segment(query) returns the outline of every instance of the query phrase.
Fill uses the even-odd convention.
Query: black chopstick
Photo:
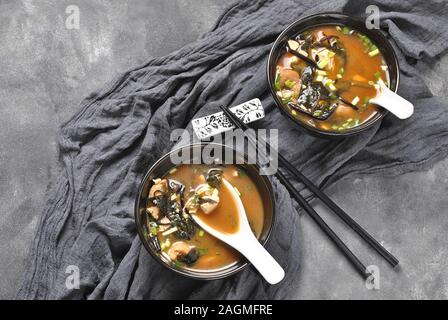
[[[371,274],[367,272],[366,266],[362,263],[359,259],[345,244],[319,215],[299,192],[295,188],[289,180],[279,171],[277,171],[276,176],[280,181],[287,189],[292,196],[318,225],[325,233],[336,245],[352,264],[356,270],[363,278],[367,279]]]
[[[364,240],[374,249],[394,268],[399,263],[398,259],[394,256],[388,251],[375,239],[340,207],[334,202],[323,192],[315,185],[309,180],[279,153],[278,154],[279,160],[281,164],[285,166],[288,170],[312,192],[329,208],[341,219],[350,227]],[[267,142],[266,143],[268,148],[271,148]]]
[[[288,45],[287,47],[287,51],[291,53],[295,56],[296,56],[306,62],[307,64],[316,69],[320,69],[315,61],[302,54],[297,51],[293,49]]]
[[[342,102],[355,110],[359,110],[359,108],[355,105],[354,105],[350,102],[345,99],[339,95],[337,95],[337,99],[341,101]]]
[[[396,266],[399,262],[395,257],[382,246],[364,229],[346,213],[323,192],[309,180],[279,153],[266,142],[263,141],[272,152],[277,152],[280,163],[283,165],[300,181],[332,210],[349,226],[359,235],[393,266]],[[319,225],[344,253],[356,267],[358,271],[362,264],[325,223],[312,208],[283,175],[281,172],[278,172],[282,178],[278,178],[286,185],[291,185],[288,189],[292,194],[297,193],[298,197],[293,197],[302,205],[302,198],[305,203],[304,208]],[[221,108],[234,125],[246,131],[249,128],[246,124],[241,122],[231,111],[221,105]],[[306,210],[305,206],[313,210]],[[251,143],[254,143],[253,138]],[[343,246],[341,248],[341,242]]]

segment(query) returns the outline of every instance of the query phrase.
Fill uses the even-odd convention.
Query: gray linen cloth
[[[256,126],[279,129],[279,151],[318,185],[325,187],[345,177],[378,173],[392,175],[427,168],[448,153],[448,103],[433,96],[418,71],[445,52],[448,46],[448,8],[446,2],[434,0],[418,1],[387,0],[381,1],[264,0],[260,1],[238,1],[225,12],[212,30],[193,43],[164,57],[152,58],[145,64],[125,73],[104,89],[94,93],[83,101],[80,111],[61,127],[59,141],[61,172],[52,183],[30,252],[18,298],[25,299],[169,299],[173,298],[238,299],[288,298],[300,284],[300,248],[299,209],[281,184],[273,178],[278,214],[277,223],[268,249],[286,270],[285,281],[273,286],[267,285],[251,267],[230,279],[208,282],[195,281],[178,276],[162,267],[148,255],[137,236],[133,216],[134,202],[139,184],[148,167],[173,146],[168,137],[172,129],[188,127],[192,118],[216,112],[219,105],[232,106],[258,96],[262,101],[268,115]],[[265,65],[270,48],[277,35],[290,23],[304,16],[325,11],[339,11],[362,17],[367,5],[377,4],[381,10],[381,27],[388,35],[398,54],[401,68],[400,94],[415,103],[415,115],[408,120],[400,121],[390,115],[372,129],[353,138],[330,141],[309,136],[301,132],[275,108],[266,84]],[[80,290],[68,290],[65,284],[67,265],[79,266],[81,278]]]

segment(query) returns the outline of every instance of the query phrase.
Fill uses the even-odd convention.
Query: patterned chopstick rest
[[[235,128],[235,127],[222,111],[201,118],[193,119],[192,122],[193,129],[196,135],[200,139],[204,139]],[[241,120],[245,123],[251,123],[264,117],[265,115],[261,102],[258,98],[256,98],[230,108],[231,111]]]

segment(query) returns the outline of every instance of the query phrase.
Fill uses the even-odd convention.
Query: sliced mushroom
[[[321,42],[328,39],[327,38],[327,37],[324,32],[320,30],[320,31],[317,32],[316,36],[316,40],[317,42]]]
[[[298,50],[300,46],[299,42],[298,42],[294,40],[288,40],[288,46],[293,50]]]
[[[154,181],[154,185],[151,188],[149,192],[149,196],[150,198],[155,196],[156,192],[166,192],[167,190],[167,180],[165,179],[156,179],[152,181]]]

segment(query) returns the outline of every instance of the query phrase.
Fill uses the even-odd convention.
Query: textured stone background
[[[105,1],[97,0],[71,1],[51,0],[38,2],[29,0],[0,1],[0,150],[0,298],[13,298],[19,285],[23,264],[43,202],[47,185],[51,177],[56,155],[56,139],[58,126],[75,113],[82,98],[112,79],[116,75],[154,56],[164,55],[194,40],[202,33],[208,30],[229,2],[214,0],[151,0]],[[340,182],[328,192],[336,201],[401,259],[401,270],[393,271],[375,254],[365,247],[353,233],[318,206],[323,215],[367,264],[377,264],[381,271],[381,288],[377,291],[369,291],[351,267],[308,217],[303,218],[304,257],[301,288],[297,288],[297,298],[349,298],[372,299],[401,298],[448,298],[448,222],[447,207],[448,160],[444,160],[427,172],[413,173],[397,177],[371,177]],[[446,56],[425,74],[435,94],[447,97],[448,60]],[[81,30],[66,30],[65,25],[65,8],[72,3],[78,5],[81,12]]]

